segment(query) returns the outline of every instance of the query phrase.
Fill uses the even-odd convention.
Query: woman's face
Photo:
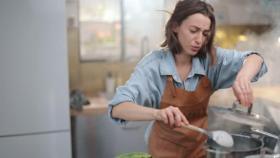
[[[197,54],[206,41],[207,38],[210,34],[210,27],[211,23],[210,19],[206,16],[200,13],[197,13],[190,16],[183,21],[180,26],[175,26],[173,30],[176,34],[177,32],[177,37],[183,49],[181,53],[185,53],[185,54],[193,56]]]

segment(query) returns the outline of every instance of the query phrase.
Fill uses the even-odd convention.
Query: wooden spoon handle
[[[203,134],[208,135],[207,131],[203,129],[193,125],[189,124],[187,125],[183,125],[182,127],[192,130],[199,132]]]

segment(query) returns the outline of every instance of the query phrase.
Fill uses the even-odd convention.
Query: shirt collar
[[[205,76],[206,74],[203,64],[202,64],[200,59],[197,57],[193,57],[192,62],[192,67],[191,71],[188,76],[188,78],[190,78],[196,75],[201,75]]]
[[[172,52],[169,50],[167,50],[164,55],[160,64],[160,74],[163,75],[172,75],[174,80],[178,82],[181,82],[181,80],[178,74],[176,69],[175,62]],[[199,59],[198,57],[193,57],[192,62],[192,67],[191,71],[188,76],[187,78],[190,78],[196,75],[206,75],[206,73],[203,65]]]

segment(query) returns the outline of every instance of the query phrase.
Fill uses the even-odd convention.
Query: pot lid
[[[237,108],[242,106],[237,102],[234,102],[232,108],[226,108],[218,107],[214,107],[214,113],[218,115],[224,119],[232,121],[238,123],[242,124],[247,125],[258,128],[262,127],[267,123],[269,123],[269,119],[259,114],[253,113],[251,112],[253,105],[249,108],[248,107],[247,111],[242,110],[242,108]]]

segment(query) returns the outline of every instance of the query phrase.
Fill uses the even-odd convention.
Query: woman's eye
[[[203,33],[203,36],[207,37],[208,35],[209,37],[209,33],[207,32],[208,33]]]
[[[194,30],[190,30],[191,33],[196,33],[198,31]]]

